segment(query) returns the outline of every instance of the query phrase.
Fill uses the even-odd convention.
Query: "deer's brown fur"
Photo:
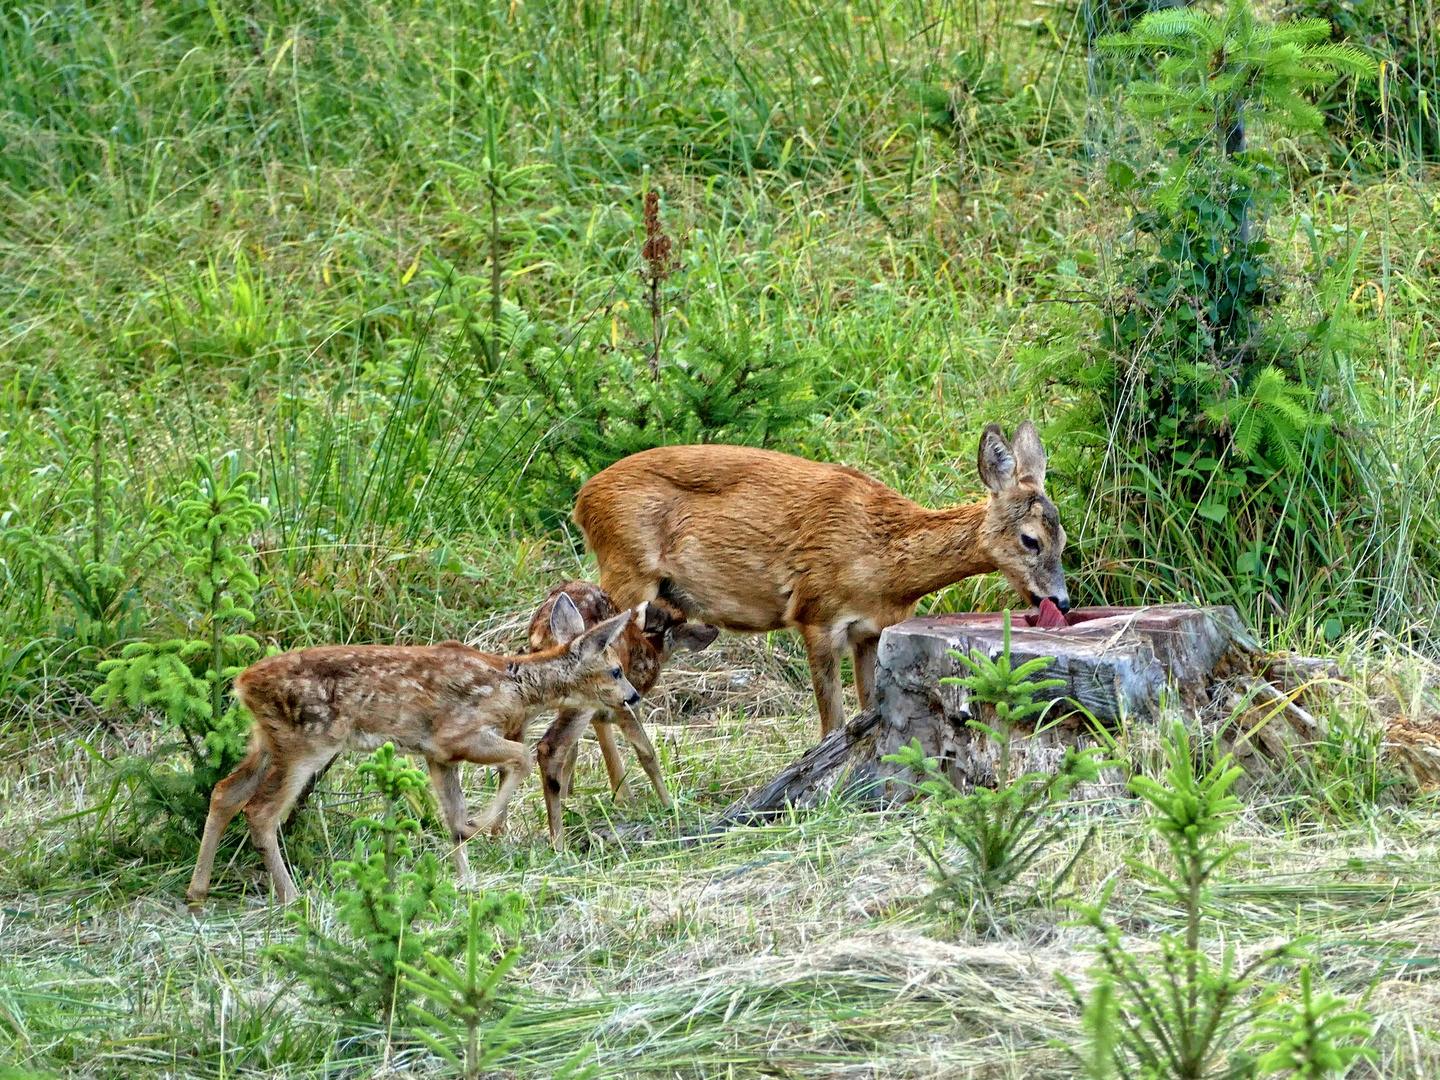
[[[1051,598],[1063,611],[1070,605],[1060,558],[1066,539],[1054,505],[1044,493],[1046,455],[1034,426],[1025,420],[1008,442],[998,424],[988,424],[979,444],[978,471],[990,494],[979,502],[937,510],[923,508],[858,470],[753,448],[715,445],[677,446],[648,450],[626,458],[590,478],[577,497],[574,516],[599,564],[601,585],[617,604],[630,605],[658,598],[668,600],[686,615],[730,630],[761,632],[789,627],[800,630],[807,648],[823,734],[844,723],[839,658],[847,646],[852,652],[861,707],[874,707],[874,662],[881,629],[910,617],[922,596],[972,575],[1000,570],[1029,603]]]
[[[499,827],[510,799],[534,764],[523,739],[525,722],[550,707],[622,709],[639,701],[613,646],[631,621],[645,613],[627,611],[588,630],[568,597],[552,606],[551,623],[555,645],[541,652],[512,656],[491,655],[452,640],[431,646],[326,646],[284,653],[256,662],[235,679],[236,694],[255,719],[249,756],[213,792],[198,861],[186,897],[194,905],[205,897],[219,840],[230,820],[244,808],[253,842],[261,852],[282,903],[298,895],[278,848],[277,831],[290,806],[313,774],[347,749],[372,750],[387,742],[425,758],[461,875],[467,871],[463,842],[478,832]],[[468,819],[458,771],[463,762],[497,766],[501,780],[495,797],[475,819]]]
[[[632,709],[562,709],[536,748],[552,844],[559,849],[565,843],[561,801],[570,790],[579,740],[587,723],[592,723],[617,801],[627,801],[630,793],[611,726],[618,726],[631,744],[663,805],[669,806],[671,801],[654,748]],[[666,601],[658,599],[647,603],[644,620],[630,621],[614,646],[628,679],[642,697],[652,689],[666,664],[676,651],[698,651],[707,647],[718,635],[717,627],[687,622],[683,613]],[[612,599],[596,583],[568,580],[552,588],[531,619],[528,635],[532,651],[554,647],[550,613],[561,595],[570,598],[588,628],[614,616],[617,609]]]

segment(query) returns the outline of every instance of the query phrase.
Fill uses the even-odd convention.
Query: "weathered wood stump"
[[[1056,701],[1036,735],[1033,727],[1017,726],[1011,750],[1017,768],[1027,771],[1053,770],[1068,745],[1080,748],[1096,744],[1093,722],[1109,728],[1154,726],[1166,704],[1205,712],[1218,680],[1225,680],[1227,701],[1237,684],[1254,699],[1253,720],[1230,725],[1224,735],[1244,764],[1246,755],[1278,756],[1300,738],[1313,737],[1313,720],[1270,685],[1250,676],[1257,650],[1232,608],[1165,605],[1141,608],[1088,608],[1070,612],[1067,626],[1042,630],[1033,615],[1013,615],[1011,653],[1015,665],[1043,655],[1056,658],[1045,677],[1064,679],[1064,685],[1045,693]],[[939,759],[959,788],[994,785],[999,747],[967,726],[977,709],[964,688],[941,680],[969,673],[950,653],[999,655],[1003,646],[1003,622],[999,613],[922,616],[885,629],[879,645],[877,679],[878,712],[866,713],[828,738],[770,782],[730,806],[715,824],[729,824],[792,806],[814,806],[840,787],[865,800],[883,804],[907,797],[911,789],[901,768],[882,760],[916,738],[927,755]],[[1119,778],[1083,795],[1119,794]]]

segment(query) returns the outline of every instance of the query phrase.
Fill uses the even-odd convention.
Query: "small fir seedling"
[[[490,339],[488,361],[490,374],[499,373],[501,363],[503,280],[501,206],[532,189],[551,166],[545,163],[517,164],[511,160],[502,135],[506,125],[503,111],[487,106],[485,117],[484,155],[477,169],[451,162],[444,162],[465,187],[482,189],[488,202],[488,241],[490,269],[489,304]]]
[[[424,1005],[414,1001],[410,1006],[413,1034],[439,1056],[463,1071],[467,1080],[475,1080],[482,1068],[496,1061],[516,1040],[507,1031],[516,1011],[502,1012],[498,999],[502,982],[520,957],[519,947],[502,948],[495,932],[520,906],[520,895],[513,893],[500,897],[488,894],[470,899],[463,971],[444,956],[427,951],[423,968],[402,961],[400,965],[407,996],[424,999]]]
[[[286,920],[298,931],[294,942],[273,947],[268,953],[307,985],[313,999],[360,1023],[390,1022],[402,997],[401,965],[415,965],[428,953],[440,956],[453,954],[453,942],[439,929],[453,908],[454,890],[433,851],[414,857],[409,838],[420,833],[420,823],[407,813],[408,794],[425,787],[425,774],[396,753],[388,742],[359,768],[369,788],[383,797],[384,814],[359,819],[354,860],[337,862],[334,871],[340,886],[335,895],[338,920],[347,929],[343,939],[331,935],[305,910],[287,913]]]
[[[1065,680],[1056,678],[1032,681],[1031,677],[1047,671],[1055,661],[1054,657],[1037,657],[1017,667],[1012,664],[1011,612],[1007,608],[1003,613],[1002,649],[993,661],[977,648],[967,657],[951,649],[948,655],[969,668],[969,676],[941,678],[942,685],[958,685],[967,689],[974,700],[993,707],[996,722],[994,726],[977,719],[970,720],[967,726],[988,736],[997,743],[1000,753],[997,782],[1002,787],[1009,782],[1010,746],[1014,725],[1044,713],[1054,702],[1035,700],[1037,693],[1065,686]]]
[[[925,806],[942,841],[942,851],[923,843],[937,884],[930,902],[957,912],[981,912],[988,926],[995,926],[999,906],[1005,895],[1063,835],[1063,826],[1053,811],[1081,783],[1096,781],[1105,764],[1100,747],[1078,752],[1070,746],[1055,773],[1032,773],[1010,778],[1009,748],[1014,724],[1042,713],[1050,703],[1034,700],[1040,692],[1065,684],[1059,679],[1031,680],[1054,663],[1054,657],[1039,657],[1016,667],[1012,660],[1009,610],[1004,613],[1003,649],[993,661],[977,649],[967,658],[952,650],[950,655],[968,666],[972,674],[941,681],[966,687],[975,701],[994,707],[995,725],[973,718],[968,726],[996,741],[1001,749],[995,789],[978,788],[967,794],[960,792],[934,759],[926,758],[917,740],[884,760],[907,766],[923,775],[919,790],[930,797]],[[1068,877],[1088,843],[1088,838],[1049,884],[1051,896]],[[959,860],[945,856],[944,844],[959,848]]]
[[[1067,978],[1060,979],[1082,1008],[1089,1043],[1083,1052],[1067,1047],[1089,1077],[1165,1077],[1177,1080],[1226,1080],[1253,1075],[1256,1069],[1318,1077],[1361,1054],[1354,1040],[1364,1031],[1361,1013],[1345,1012],[1333,998],[1312,999],[1308,987],[1308,971],[1302,972],[1302,1003],[1288,1007],[1258,987],[1259,978],[1285,961],[1304,957],[1302,939],[1269,948],[1242,965],[1233,944],[1222,947],[1218,961],[1202,944],[1201,933],[1210,906],[1213,882],[1243,846],[1226,842],[1224,833],[1242,806],[1229,790],[1241,773],[1227,754],[1202,775],[1196,771],[1185,727],[1177,723],[1162,744],[1168,766],[1161,780],[1133,776],[1129,787],[1150,806],[1149,827],[1167,844],[1169,866],[1127,857],[1126,864],[1140,880],[1172,900],[1185,926],[1184,936],[1161,934],[1158,957],[1140,957],[1126,949],[1120,930],[1104,914],[1115,881],[1106,887],[1097,905],[1075,905],[1081,922],[1099,935],[1093,988],[1086,999]],[[1265,1045],[1274,1048],[1257,1060],[1249,1048]]]
[[[1322,1080],[1326,1077],[1343,1075],[1353,1062],[1362,1057],[1375,1059],[1375,1052],[1364,1045],[1373,1032],[1373,1018],[1363,1010],[1350,1008],[1348,1001],[1326,993],[1312,994],[1311,966],[1307,963],[1299,972],[1300,998],[1276,1000],[1257,1020],[1249,1041],[1252,1046],[1269,1049],[1258,1058],[1257,1067],[1261,1075],[1280,1075],[1308,1080]]]
[[[120,463],[110,457],[106,439],[106,406],[111,396],[98,392],[94,398],[90,425],[72,425],[65,433],[72,442],[89,441],[88,478],[83,519],[59,535],[50,535],[28,524],[7,528],[0,537],[21,561],[43,574],[74,608],[74,622],[58,626],[62,637],[73,637],[75,645],[97,649],[103,657],[111,647],[136,633],[142,620],[141,589],[157,539],[145,522],[133,523],[120,512],[113,475]]]
[[[192,591],[185,635],[156,642],[135,642],[125,647],[119,658],[100,663],[99,672],[106,677],[99,696],[103,707],[155,708],[164,716],[168,729],[179,735],[190,759],[190,773],[163,783],[156,777],[157,792],[194,822],[203,821],[212,788],[235,768],[246,753],[250,718],[236,699],[226,705],[226,690],[243,666],[261,652],[259,642],[241,629],[256,620],[252,609],[259,581],[251,566],[255,553],[245,538],[270,517],[267,508],[250,498],[249,489],[258,479],[254,472],[240,472],[232,456],[217,471],[203,458],[195,459],[196,479],[184,485],[165,540],[172,553],[178,555]]]

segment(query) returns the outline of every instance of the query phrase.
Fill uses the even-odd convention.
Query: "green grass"
[[[1343,405],[1353,484],[1318,470],[1295,478],[1310,543],[1268,580],[1237,580],[1226,559],[1254,538],[1244,517],[1199,520],[1158,481],[1127,487],[1124,433],[1065,428],[1076,394],[1047,380],[1044,359],[1087,334],[1086,304],[1113,284],[1128,219],[1102,178],[1107,149],[1134,139],[1087,60],[1084,9],[1054,5],[550,0],[92,1],[0,10],[0,530],[29,527],[84,563],[101,522],[104,558],[133,574],[133,594],[98,623],[9,538],[0,547],[0,1067],[87,1076],[370,1075],[383,1059],[433,1071],[411,1044],[338,1029],[258,954],[285,931],[238,825],[217,866],[215,901],[195,920],[179,906],[194,847],[134,829],[116,765],[160,740],[154,717],[98,713],[94,667],[127,639],[180,633],[186,585],[162,535],[165,513],[196,455],[238,454],[274,515],[260,535],[256,633],[270,643],[474,641],[516,648],[533,605],[556,579],[593,573],[564,517],[583,470],[562,451],[575,429],[602,424],[594,401],[563,411],[541,388],[599,370],[614,397],[643,385],[651,328],[640,270],[641,190],[656,187],[682,263],[666,287],[667,364],[703,338],[739,331],[803,361],[817,408],[781,448],[862,467],[929,506],[976,497],[975,442],[985,422],[1040,421],[1051,452],[1050,484],[1072,541],[1066,564],[1077,600],[1234,602],[1272,645],[1341,656],[1364,692],[1338,700],[1356,734],[1377,740],[1393,716],[1429,724],[1440,566],[1437,395],[1440,191],[1423,161],[1369,172],[1316,139],[1276,146],[1290,198],[1268,226],[1286,284],[1280,311],[1297,327],[1331,315],[1329,392]],[[860,816],[842,805],[694,845],[677,838],[812,744],[816,722],[800,643],[779,634],[724,642],[663,682],[652,725],[677,807],[615,807],[587,748],[567,827],[591,846],[562,856],[547,849],[539,794],[526,790],[502,842],[471,845],[477,885],[520,889],[533,900],[515,989],[527,1002],[509,1069],[541,1076],[591,1041],[605,1076],[1061,1076],[1080,1023],[1052,975],[1085,970],[1084,934],[1042,909],[1001,939],[980,942],[925,912],[926,868],[908,812]],[[1255,789],[1241,833],[1255,846],[1216,900],[1242,947],[1313,931],[1331,991],[1369,998],[1381,1060],[1354,1075],[1423,1076],[1439,1069],[1434,805],[1402,787],[1381,792],[1341,747],[1326,772]],[[348,767],[335,769],[286,837],[301,884],[324,912],[330,862],[351,852],[356,787]],[[490,360],[490,202],[476,182],[492,118],[506,164],[545,167],[498,202],[503,290],[500,370]],[[1091,898],[1141,835],[1127,805],[1077,808],[1103,826],[1074,886]],[[1012,602],[1003,583],[987,577],[942,591],[927,606],[957,611]],[[1126,881],[1116,915],[1142,949],[1165,915]],[[1344,610],[1338,638],[1318,609]]]

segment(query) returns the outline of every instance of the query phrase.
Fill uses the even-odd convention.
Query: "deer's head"
[[[1063,612],[1071,606],[1060,559],[1067,539],[1054,504],[1045,494],[1046,454],[1033,424],[1027,419],[1016,429],[1013,439],[1008,441],[998,423],[987,424],[979,443],[978,473],[990,492],[981,540],[994,565],[1026,600],[1037,605],[1047,597]]]
[[[579,611],[570,597],[562,593],[556,599],[550,614],[550,629],[555,641],[566,648],[565,657],[569,667],[568,690],[563,703],[571,707],[592,707],[628,710],[639,702],[640,695],[626,676],[622,655],[615,646],[632,620],[638,620],[643,627],[644,609],[628,610],[587,630]]]

